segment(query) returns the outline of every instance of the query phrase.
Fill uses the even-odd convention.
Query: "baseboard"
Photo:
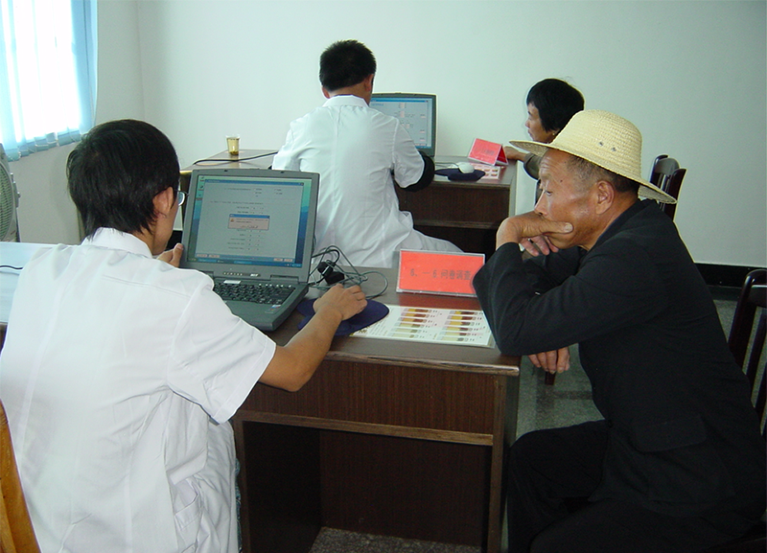
[[[709,286],[719,286],[739,288],[742,286],[747,274],[756,267],[748,267],[697,263],[696,266],[706,282]]]

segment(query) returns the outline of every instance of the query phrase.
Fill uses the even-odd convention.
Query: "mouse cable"
[[[277,154],[279,152],[275,151],[262,154],[241,158],[234,159],[212,158],[201,159],[194,162],[193,165],[202,165],[208,162],[228,162],[226,163],[247,161],[260,158],[266,157]]]
[[[18,267],[10,265],[0,265],[0,269],[8,269],[19,270],[19,271],[23,269],[23,267]]]
[[[361,272],[357,270],[342,251],[338,247],[331,245],[319,251],[311,257],[320,259],[309,276],[314,275],[315,280],[309,282],[309,285],[321,290],[328,290],[332,285],[325,285],[321,284],[324,279],[327,282],[325,275],[332,275],[333,284],[340,282],[345,285],[361,285],[368,280],[368,276],[372,274],[378,274],[384,281],[383,289],[374,294],[366,294],[366,299],[372,299],[380,296],[385,293],[388,288],[388,280],[382,272],[375,270]],[[343,264],[349,267],[348,269],[338,265],[340,260],[343,260]],[[336,275],[340,276],[341,280],[335,282]]]

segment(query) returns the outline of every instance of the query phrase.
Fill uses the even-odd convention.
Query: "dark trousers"
[[[570,427],[531,432],[519,438],[510,449],[508,503],[509,553],[544,553],[565,552],[569,553],[694,552],[730,540],[736,537],[724,533],[707,520],[699,517],[676,517],[653,512],[634,504],[613,500],[607,500],[591,503],[585,501],[597,487],[601,479],[601,468],[607,445],[607,426],[603,420]]]

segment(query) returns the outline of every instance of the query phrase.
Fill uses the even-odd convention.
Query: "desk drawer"
[[[492,444],[494,401],[488,399],[498,396],[497,383],[503,376],[452,371],[332,361],[326,360],[309,383],[300,392],[292,393],[258,384],[237,414],[240,419],[290,424],[290,420],[281,420],[281,416],[294,417],[292,424],[324,428],[467,443]],[[306,419],[321,419],[315,423]],[[364,425],[371,425],[372,429],[366,430]]]

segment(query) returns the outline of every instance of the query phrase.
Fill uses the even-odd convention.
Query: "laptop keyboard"
[[[214,290],[223,299],[229,301],[242,301],[261,304],[280,305],[288,298],[295,289],[294,285],[262,283],[219,283],[214,286]]]

